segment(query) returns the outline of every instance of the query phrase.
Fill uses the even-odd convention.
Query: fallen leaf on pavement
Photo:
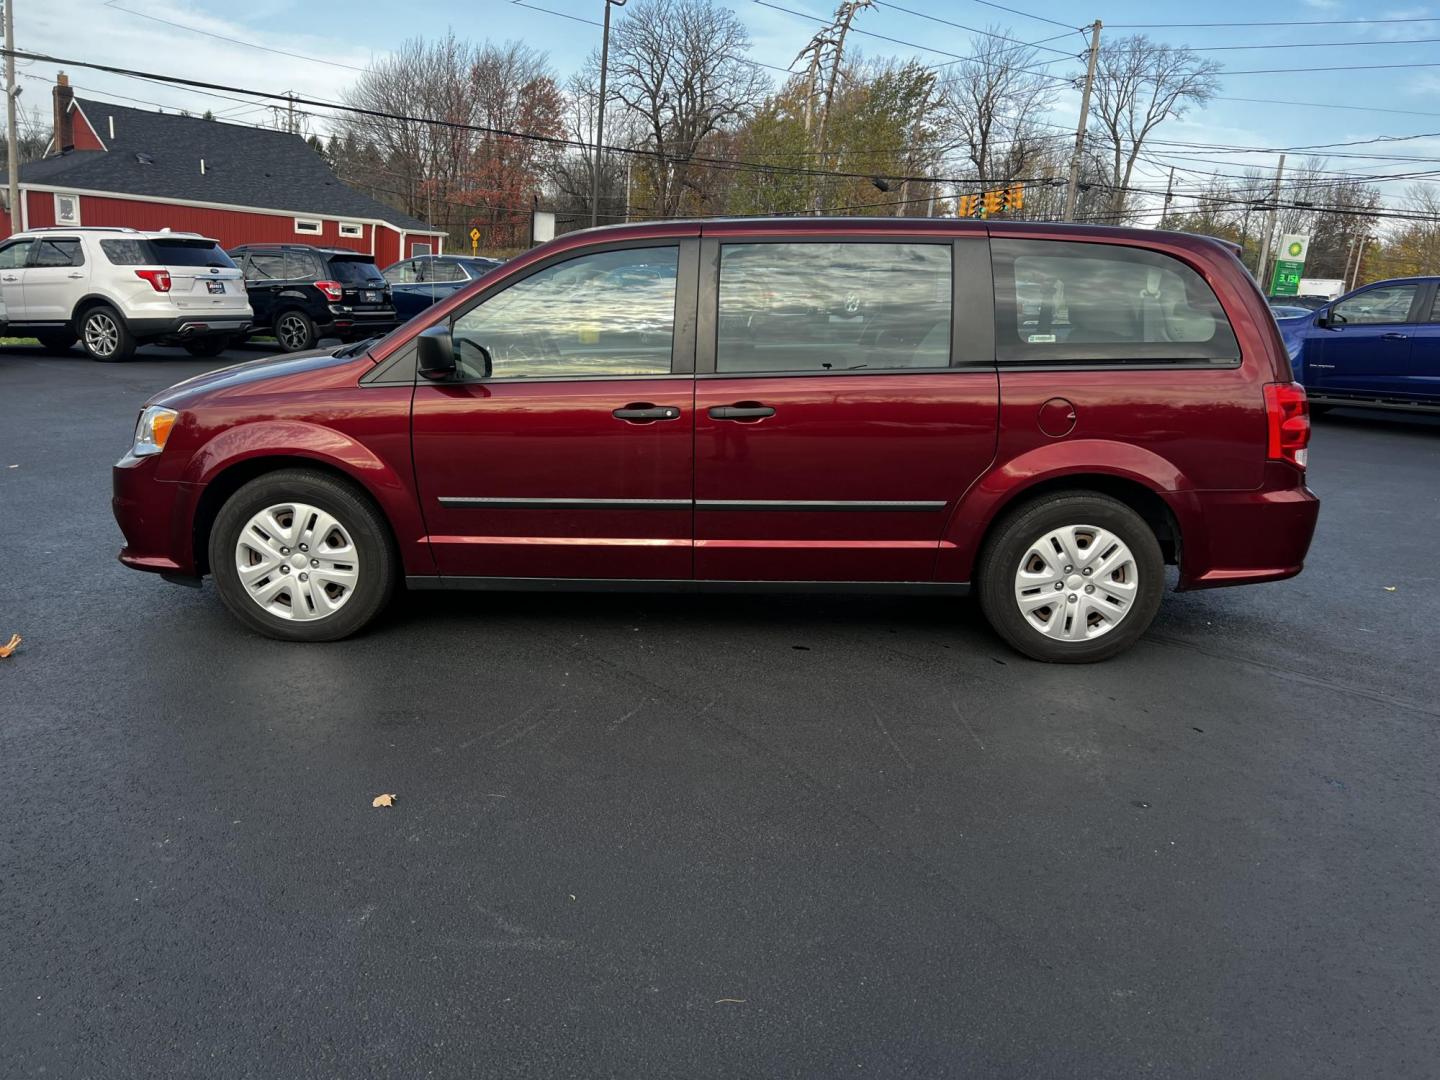
[[[22,642],[21,636],[13,633],[6,645],[0,646],[0,658],[7,658],[12,655]]]
[[[1384,586],[1385,591],[1393,592],[1397,591],[1397,586]]]
[[[748,999],[722,998],[716,1000],[715,1004],[728,1003],[746,1003]]]
[[[384,793],[375,797],[372,801],[372,807],[392,807],[397,796],[392,793]]]

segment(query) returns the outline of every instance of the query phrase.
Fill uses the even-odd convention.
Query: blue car
[[[473,256],[430,255],[414,257],[394,263],[383,272],[391,287],[394,307],[400,320],[405,321],[442,299],[447,297],[502,264],[501,260]]]
[[[1287,347],[1296,379],[1304,385],[1311,402],[1320,409],[1349,404],[1409,410],[1440,411],[1440,277],[1417,277],[1380,281],[1360,288],[1309,313],[1275,319]]]

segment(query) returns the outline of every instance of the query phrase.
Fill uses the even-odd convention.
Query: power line
[[[1361,25],[1374,25],[1428,22],[1440,22],[1440,17],[1396,17],[1375,19],[1298,20],[1272,21],[1182,23],[1108,24],[1115,29],[1157,29],[1190,28],[1233,29],[1253,27],[1280,26],[1285,27],[1306,26]]]
[[[230,37],[169,20],[121,6],[116,0],[106,0],[105,6],[131,15],[219,40],[266,52],[363,73],[365,68],[317,57],[262,45]]]
[[[1299,42],[1275,44],[1258,44],[1202,47],[1188,47],[1189,51],[1199,53],[1209,52],[1326,47],[1366,47],[1374,45],[1397,45],[1440,42],[1440,38],[1423,38],[1381,39],[1360,42],[1354,41],[1324,42]]]
[[[990,8],[1000,10],[1034,20],[1065,28],[1068,32],[1080,29],[1064,22],[1040,15],[986,0],[972,0],[974,2]]]
[[[1440,67],[1440,61],[1419,63],[1335,66],[1268,69],[1253,69],[1239,70],[1223,69],[1218,73],[1226,76],[1283,73],[1307,73],[1337,71],[1386,70]]]
[[[1217,95],[1213,100],[1233,101],[1237,102],[1334,109],[1401,115],[1431,117],[1440,118],[1440,113],[1364,106],[1272,99],[1261,99],[1245,97],[1230,97]]]
[[[957,22],[911,9],[894,3],[890,0],[877,0],[877,7],[892,9],[909,15],[983,36],[1030,48],[1042,48],[1046,51],[1059,54],[1067,58],[1074,58],[1074,53],[1059,49],[1051,48],[1042,44],[1023,42],[1016,38],[973,27]]]

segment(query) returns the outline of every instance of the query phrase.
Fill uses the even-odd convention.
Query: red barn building
[[[414,254],[440,251],[445,233],[345,185],[302,137],[284,132],[167,113],[153,112],[77,98],[63,73],[54,89],[54,136],[46,157],[20,166],[19,229],[47,226],[125,226],[137,229],[191,231],[215,238],[226,248],[246,242],[288,242],[343,247],[371,253],[381,268]],[[15,214],[0,215],[3,236],[15,231]]]

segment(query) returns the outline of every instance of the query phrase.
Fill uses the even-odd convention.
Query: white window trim
[[[319,219],[297,217],[293,219],[295,233],[305,235],[320,235],[323,231],[323,222]]]
[[[78,226],[82,225],[81,216],[81,200],[78,194],[66,192],[57,192],[53,195],[54,205],[54,215],[57,226]],[[61,211],[62,201],[67,199],[73,201],[75,212],[73,220],[63,219]]]
[[[351,222],[340,222],[338,226],[338,236],[346,238],[362,238],[364,234],[364,228],[362,224]]]

